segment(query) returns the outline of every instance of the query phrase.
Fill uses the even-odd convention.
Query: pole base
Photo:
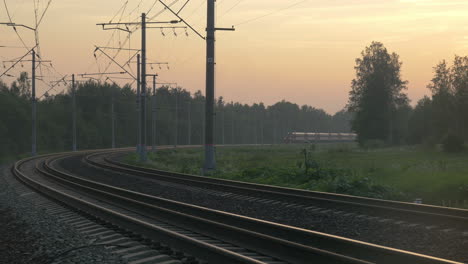
[[[210,174],[216,169],[215,154],[215,149],[214,145],[205,145],[205,161],[203,169],[203,174]]]

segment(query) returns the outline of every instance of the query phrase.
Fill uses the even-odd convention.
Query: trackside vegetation
[[[420,146],[371,149],[359,148],[354,144],[310,144],[306,145],[282,145],[239,147],[218,147],[216,152],[218,169],[210,176],[220,178],[312,190],[412,202],[419,197],[425,203],[439,205],[453,205],[465,206],[468,199],[468,152],[447,153],[439,149]],[[126,157],[125,161],[129,163],[171,171],[201,175],[202,148],[179,149],[160,150],[149,155],[149,162],[144,164],[138,163],[136,155],[132,154]]]

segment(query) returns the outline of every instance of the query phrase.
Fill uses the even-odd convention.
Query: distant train
[[[353,133],[326,133],[304,132],[289,132],[286,137],[283,138],[284,143],[302,143],[325,142],[352,142],[356,141],[357,134]]]

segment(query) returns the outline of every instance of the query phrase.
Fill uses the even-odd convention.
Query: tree
[[[430,143],[433,132],[434,132],[432,124],[433,126],[432,114],[433,116],[432,102],[429,97],[426,96],[420,99],[412,112],[411,116],[408,122],[409,132],[408,138],[408,142],[412,144],[420,144],[425,142]]]
[[[283,100],[271,106],[266,106],[262,103],[246,104],[235,102],[226,103],[223,98],[219,97],[216,104],[216,128],[215,133],[216,143],[280,143],[288,132],[297,131],[324,132],[349,132],[346,128],[346,117],[339,113],[333,117],[322,110],[306,105],[300,106]],[[137,137],[136,129],[137,125],[136,100],[135,90],[130,85],[120,86],[103,82],[90,81],[77,83],[76,87],[77,139],[78,149],[106,148],[111,147],[112,137],[112,120],[114,120],[116,147],[135,146]],[[175,88],[164,86],[156,89],[156,144],[161,145],[174,144],[176,123],[179,144],[204,144],[205,97],[199,90],[193,94],[179,87]],[[0,121],[0,158],[30,151],[30,136],[31,113],[30,88],[27,75],[22,73],[19,79],[7,86],[0,79],[0,110],[2,114]],[[72,98],[71,87],[57,94],[38,95],[38,101],[37,144],[40,152],[70,150],[72,143],[72,111],[71,104]],[[151,120],[151,106],[147,103],[147,123]],[[148,124],[146,134],[149,143],[152,126]],[[175,114],[176,97],[177,99],[177,120]]]
[[[431,80],[431,82],[427,87],[432,91],[432,115],[434,135],[439,141],[447,136],[447,134],[454,134],[461,138],[468,139],[468,77],[468,56],[463,57],[459,56],[455,56],[452,68],[448,66],[446,61],[444,60],[437,64],[434,68],[434,76]]]
[[[452,68],[451,69],[451,73],[452,87],[455,99],[455,103],[456,111],[454,114],[457,120],[457,127],[458,135],[466,140],[468,137],[468,72],[468,56],[463,57],[459,56],[455,56]]]
[[[402,81],[400,71],[402,63],[400,62],[399,57],[396,53],[389,54],[387,50],[381,42],[372,42],[370,46],[366,47],[361,53],[361,57],[356,59],[356,78],[352,80],[351,90],[349,94],[348,111],[353,112],[352,128],[358,135],[358,140],[361,144],[368,140],[380,140],[385,141],[391,144],[395,142],[394,135],[396,135],[395,130],[395,114],[401,107],[408,107],[409,100],[403,90],[407,89],[407,81]]]
[[[453,114],[454,110],[454,100],[450,70],[450,68],[444,60],[433,68],[434,70],[434,76],[431,80],[431,83],[427,87],[432,91],[432,116],[434,136],[439,139],[445,136],[448,130],[453,130],[455,127],[455,118]]]

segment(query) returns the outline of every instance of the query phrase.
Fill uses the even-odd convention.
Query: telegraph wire
[[[46,6],[46,7],[43,12],[38,22],[37,23],[36,28],[40,25],[46,13],[47,12],[50,5],[52,1],[53,0],[49,0]]]
[[[217,17],[219,18],[223,17],[225,15],[235,8],[236,7],[242,2],[245,0],[238,0],[236,3],[227,10]]]
[[[308,1],[310,0],[301,0],[291,5],[284,7],[263,15],[253,18],[252,18],[236,24],[233,26],[236,26],[246,24],[269,16],[280,12],[286,10],[303,3]]]
[[[205,0],[201,0],[200,4],[193,10],[193,12],[186,16],[187,19],[196,13],[203,5],[204,3],[205,5]]]
[[[29,48],[25,43],[21,36],[20,35],[17,31],[16,27],[13,27],[14,30],[16,34],[20,40],[23,45],[25,49],[29,50]],[[12,23],[13,23],[9,10],[7,5],[6,0],[3,0],[3,1],[8,18],[11,24]]]
[[[180,0],[175,0],[166,6],[169,6],[167,7],[165,7],[160,11],[148,19],[148,21],[151,21],[152,20],[163,13],[169,9],[167,8],[170,7],[171,7]],[[161,2],[158,0],[157,0],[157,2]]]

